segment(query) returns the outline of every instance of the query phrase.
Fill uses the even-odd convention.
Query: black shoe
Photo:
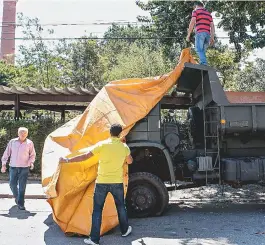
[[[18,202],[16,198],[15,201],[16,205],[18,205]]]
[[[25,207],[23,206],[18,205],[18,208],[21,210],[25,210]]]

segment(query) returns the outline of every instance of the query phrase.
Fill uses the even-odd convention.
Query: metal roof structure
[[[66,110],[84,110],[93,99],[98,92],[98,90],[92,87],[90,88],[84,88],[80,87],[72,88],[58,88],[54,87],[50,88],[46,88],[42,87],[38,88],[29,87],[23,88],[15,86],[10,87],[4,86],[0,86],[0,110],[15,110],[15,118],[19,118],[20,110],[23,109],[43,109],[53,111],[60,111],[63,115]]]
[[[26,95],[35,94],[39,94],[58,95],[62,94],[67,95],[92,95],[97,93],[98,91],[96,88],[92,87],[89,89],[80,87],[72,88],[67,87],[65,88],[56,88],[58,87],[46,88],[42,87],[38,88],[29,87],[23,88],[16,86],[9,87],[0,85],[0,94],[28,94]]]
[[[54,87],[50,88],[43,88],[45,87],[38,88],[28,87],[24,88],[18,87],[13,86],[13,87],[0,86],[0,102],[1,100],[0,106],[6,104],[10,104],[8,105],[14,104],[17,99],[23,103],[45,105],[57,105],[53,102],[63,102],[57,104],[61,106],[63,105],[67,107],[68,106],[75,106],[73,105],[81,106],[79,105],[87,106],[89,102],[93,99],[98,92],[98,90],[92,87],[88,89],[80,87],[72,88],[67,87],[62,89]],[[75,103],[78,102],[78,104]]]
[[[20,114],[20,110],[27,109],[41,109],[53,111],[57,111],[62,112],[62,118],[65,113],[65,110],[79,110],[83,111],[89,104],[94,98],[99,91],[95,88],[84,88],[80,87],[72,88],[58,88],[54,87],[50,88],[43,88],[45,87],[38,88],[28,87],[24,88],[13,86],[14,87],[0,86],[0,110],[15,110],[15,118],[18,119]],[[165,109],[176,108],[188,108],[191,104],[191,99],[187,97],[176,97],[167,95],[163,98],[161,102],[161,106]]]

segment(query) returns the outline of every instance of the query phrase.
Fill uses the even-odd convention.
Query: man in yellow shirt
[[[131,164],[133,160],[131,156],[129,147],[124,143],[123,143],[119,137],[122,131],[122,126],[118,124],[113,124],[110,129],[111,138],[100,142],[89,152],[82,155],[71,158],[60,158],[60,162],[68,163],[73,162],[83,161],[95,155],[99,155],[98,178],[97,176],[94,197],[94,203],[92,219],[92,226],[90,236],[90,238],[84,240],[85,243],[91,245],[98,245],[100,238],[100,230],[102,218],[102,212],[106,197],[109,192],[113,195],[117,210],[122,236],[125,237],[129,235],[132,231],[132,227],[128,225],[128,218],[124,198],[123,175],[123,163]]]

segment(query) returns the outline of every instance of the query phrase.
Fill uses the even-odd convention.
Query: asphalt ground
[[[265,244],[265,208],[265,204],[242,204],[220,203],[193,203],[176,204],[170,204],[169,208],[163,216],[150,218],[138,219],[130,219],[130,223],[133,227],[133,231],[132,235],[126,238],[121,238],[118,227],[102,237],[101,242],[102,245],[186,245],[261,245]],[[27,211],[20,211],[14,204],[14,199],[8,199],[0,199],[0,245],[72,245],[83,244],[83,238],[73,237],[66,237],[57,225],[53,221],[49,204],[44,200],[27,199],[25,204]]]

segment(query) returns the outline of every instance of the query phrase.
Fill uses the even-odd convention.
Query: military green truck
[[[127,143],[131,150],[134,161],[129,170],[130,176],[127,197],[127,206],[130,214],[137,217],[143,217],[160,215],[166,210],[169,200],[168,190],[166,183],[174,185],[177,180],[190,182],[201,185],[209,183],[262,183],[265,179],[265,103],[246,104],[242,103],[230,103],[215,70],[211,67],[186,63],[181,75],[176,84],[176,92],[183,92],[186,96],[165,96],[152,110],[146,117],[137,122],[127,137]],[[189,147],[181,147],[184,139],[180,126],[173,113],[178,110],[187,110],[187,116],[186,121],[189,138]],[[166,117],[162,117],[161,111],[168,108],[170,112]]]

